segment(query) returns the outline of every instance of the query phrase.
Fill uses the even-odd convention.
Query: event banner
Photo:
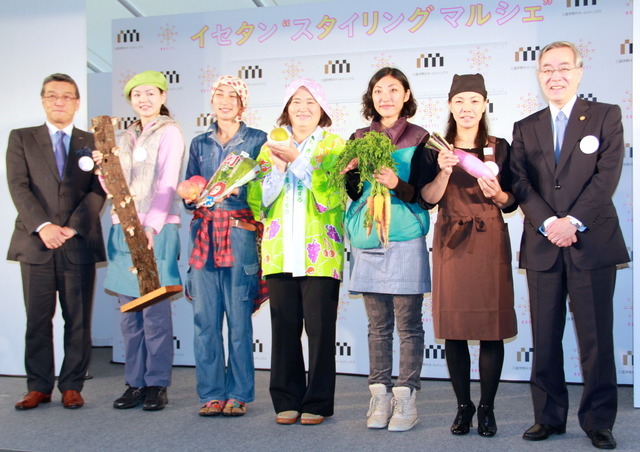
[[[584,60],[584,74],[578,93],[581,98],[621,105],[625,130],[625,156],[622,177],[614,198],[627,246],[631,251],[631,117],[632,1],[583,0],[434,1],[369,1],[334,2],[122,20],[113,22],[113,114],[119,118],[119,134],[137,118],[122,93],[124,84],[134,74],[148,69],[164,72],[169,82],[167,106],[182,127],[187,144],[195,136],[205,131],[211,121],[210,91],[212,82],[225,73],[242,78],[249,87],[248,109],[242,116],[249,126],[270,131],[283,110],[285,86],[300,77],[318,80],[326,90],[333,125],[328,129],[347,139],[355,130],[368,124],[361,114],[361,99],[371,75],[383,66],[399,67],[408,77],[419,108],[411,121],[431,131],[442,132],[448,116],[447,94],[454,74],[482,73],[486,81],[489,101],[488,112],[492,134],[511,141],[513,123],[547,106],[538,84],[536,64],[540,49],[549,42],[566,39],[578,45]],[[518,254],[523,218],[520,210],[505,216],[510,231],[518,335],[506,341],[503,380],[528,380],[534,352],[531,343],[529,303],[525,272],[518,268]],[[349,255],[348,251],[339,305],[336,350],[338,372],[368,375],[367,320],[361,296],[349,294]],[[619,383],[632,383],[632,273],[629,265],[619,268],[614,302],[616,361]],[[423,306],[425,337],[423,377],[448,378],[443,341],[434,338],[431,310],[431,293],[426,293]],[[181,297],[173,302],[176,364],[193,364],[193,314],[189,302]],[[270,368],[270,321],[267,303],[254,316],[254,355],[257,368]],[[569,382],[581,382],[580,359],[569,302],[565,332],[565,371]],[[189,251],[188,226],[191,214],[183,213],[181,270],[186,278]],[[471,342],[473,376],[477,378],[478,342]],[[122,339],[114,339],[114,361],[123,361]],[[395,336],[393,373],[397,373],[399,341]],[[459,268],[461,284],[472,268]],[[431,248],[432,231],[426,238]],[[437,211],[430,212],[433,225]],[[121,337],[115,327],[114,338]]]

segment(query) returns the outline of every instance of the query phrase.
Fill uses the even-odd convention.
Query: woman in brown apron
[[[455,435],[468,434],[476,409],[470,397],[470,357],[467,340],[480,340],[479,371],[480,375],[481,397],[478,409],[478,434],[488,437],[495,436],[497,428],[493,411],[493,405],[501,374],[504,355],[503,339],[513,337],[517,331],[514,307],[510,244],[507,226],[500,211],[511,212],[518,207],[511,192],[511,175],[509,167],[510,146],[505,140],[489,136],[486,117],[487,95],[482,74],[454,76],[449,95],[450,114],[445,139],[456,148],[469,152],[485,162],[493,162],[499,169],[498,176],[476,178],[457,166],[458,159],[451,150],[427,152],[421,177],[421,204],[426,208],[439,207],[433,242],[433,319],[436,338],[445,339],[446,361],[459,408],[450,432]]]

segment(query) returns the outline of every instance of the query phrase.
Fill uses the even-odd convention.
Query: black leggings
[[[480,405],[493,406],[499,383],[504,359],[504,344],[502,340],[495,341],[480,341],[480,352],[479,367],[481,394]],[[446,360],[453,388],[459,405],[471,403],[470,388],[470,357],[467,340],[445,340],[445,348]]]

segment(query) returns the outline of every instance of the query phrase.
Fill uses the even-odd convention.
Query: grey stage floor
[[[455,413],[455,403],[449,381],[423,380],[418,403],[420,422],[412,431],[400,433],[366,429],[365,418],[369,400],[366,377],[338,376],[337,382],[335,415],[318,426],[276,425],[268,391],[269,371],[256,371],[256,401],[250,404],[248,414],[238,418],[203,418],[196,415],[199,406],[195,391],[195,373],[193,368],[174,368],[173,385],[169,391],[170,404],[164,411],[148,412],[137,409],[123,411],[112,409],[111,403],[125,389],[122,379],[123,365],[110,363],[111,348],[96,348],[91,367],[92,379],[87,381],[83,394],[86,400],[85,408],[69,411],[61,406],[59,393],[55,394],[52,403],[24,412],[15,411],[14,404],[25,391],[25,378],[0,377],[0,449],[28,451],[171,451],[226,450],[293,451],[303,450],[326,451],[340,450],[395,451],[423,450],[438,451],[595,451],[577,423],[576,409],[582,388],[579,384],[570,386],[571,410],[567,433],[540,443],[527,442],[521,439],[522,432],[532,424],[532,411],[528,383],[501,383],[496,403],[496,414],[499,430],[495,438],[481,438],[473,430],[468,436],[454,437],[448,432]],[[633,388],[620,387],[618,418],[614,432],[618,441],[618,450],[640,450],[640,411],[633,409]],[[474,382],[473,393],[477,401],[478,384]]]

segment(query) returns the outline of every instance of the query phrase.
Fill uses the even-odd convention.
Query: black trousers
[[[326,416],[330,416],[334,413],[336,325],[340,281],[329,277],[293,277],[289,274],[267,275],[270,300],[272,339],[270,393],[276,413],[289,410]],[[301,338],[303,325],[308,337],[308,378],[305,372],[305,366]]]
[[[579,422],[585,432],[595,429],[612,429],[617,411],[617,389],[613,337],[613,309],[612,304],[616,275],[615,266],[592,270],[581,270],[574,265],[569,250],[565,247],[551,270],[540,272],[527,270],[532,324],[534,355],[531,379],[532,396],[536,423],[546,424],[558,427],[566,425],[568,408],[568,394],[565,380],[562,341],[566,319],[566,300],[568,294],[579,347],[584,389],[578,412]]]
[[[55,250],[52,259],[44,264],[33,264],[21,263],[24,300],[26,309],[27,323],[25,339],[25,363],[28,390],[50,394],[55,386],[55,375],[52,319],[55,313],[57,297],[59,299],[64,325],[64,357],[58,381],[59,391],[74,390],[81,391],[89,364],[91,351],[91,328],[93,293],[95,278],[95,264],[74,264],[69,261],[61,250]]]

